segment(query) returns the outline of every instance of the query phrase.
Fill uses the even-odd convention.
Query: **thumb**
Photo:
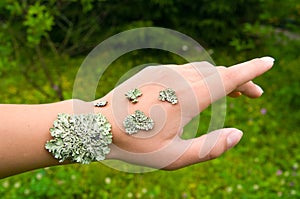
[[[240,140],[243,134],[240,130],[233,128],[225,128],[223,129],[216,130],[204,135],[203,135],[198,138],[191,139],[185,141],[189,143],[189,147],[182,155],[182,156],[170,165],[164,169],[170,170],[176,169],[201,162],[213,159],[218,157],[231,148],[237,144]]]

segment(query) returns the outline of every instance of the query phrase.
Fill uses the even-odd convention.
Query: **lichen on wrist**
[[[110,151],[109,145],[112,141],[111,125],[108,121],[105,116],[100,113],[94,114],[69,114],[61,113],[53,123],[53,127],[50,130],[51,136],[54,138],[50,140],[44,145],[46,149],[53,154],[56,159],[59,159],[59,162],[63,162],[65,160],[69,160],[83,164],[87,164],[93,161],[99,161],[104,160],[106,156]]]

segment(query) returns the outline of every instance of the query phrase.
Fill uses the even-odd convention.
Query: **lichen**
[[[128,98],[126,99],[128,99],[133,103],[137,103],[138,101],[138,99],[137,98],[143,95],[142,94],[142,93],[139,89],[135,88],[136,89],[130,90],[124,95]]]
[[[178,100],[176,94],[174,90],[170,88],[168,88],[164,90],[159,92],[159,96],[158,99],[162,101],[166,101],[172,103],[170,104],[174,104],[173,105],[178,103]]]
[[[139,130],[143,130],[147,131],[153,129],[154,125],[154,121],[150,118],[145,115],[142,111],[138,110],[136,110],[134,114],[128,115],[124,120],[123,124],[125,128],[125,132],[130,135],[133,134],[137,133]]]
[[[98,107],[102,107],[106,106],[108,102],[106,101],[100,101],[98,102],[93,106]]]
[[[104,160],[106,156],[110,151],[109,145],[112,141],[111,125],[108,121],[105,116],[99,113],[95,114],[83,114],[73,115],[61,113],[53,123],[53,127],[49,129],[53,139],[46,142],[45,148],[54,155],[55,158],[62,162],[67,159],[78,163],[87,164],[93,161],[99,161]]]

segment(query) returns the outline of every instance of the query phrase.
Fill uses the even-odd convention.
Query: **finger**
[[[186,140],[186,142],[190,142],[187,150],[181,155],[179,159],[178,159],[170,165],[164,168],[170,170],[176,169],[190,165],[209,160],[216,158],[237,144],[240,140],[243,134],[240,130],[232,128],[227,128],[225,129],[220,129],[209,133],[198,138],[195,138],[190,140]]]
[[[264,58],[259,58],[255,59],[239,64],[233,66],[228,68],[225,70],[221,71],[221,74],[225,90],[227,94],[230,93],[242,85],[248,82],[261,75],[273,67],[274,59],[270,57],[262,57]]]
[[[265,57],[263,58],[259,58],[248,61],[228,68],[221,68],[215,73],[206,77],[206,78],[201,81],[197,82],[193,84],[193,90],[196,95],[198,99],[200,110],[204,109],[214,102],[234,91],[238,88],[241,87],[246,94],[253,94],[245,91],[248,90],[241,86],[246,83],[251,81],[251,80],[267,71],[272,67],[274,59],[270,57]]]
[[[251,98],[256,98],[260,97],[263,93],[263,89],[259,86],[251,81],[248,82],[240,86],[235,90],[232,92],[228,94],[228,96],[233,97],[238,97],[243,94],[244,95]]]
[[[242,94],[243,93],[235,91],[230,93],[229,92],[228,96],[234,98],[240,97]]]

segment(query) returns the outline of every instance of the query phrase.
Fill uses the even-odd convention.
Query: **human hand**
[[[109,159],[116,159],[140,165],[169,170],[176,169],[215,158],[219,156],[229,149],[236,145],[242,137],[242,132],[234,128],[225,128],[214,131],[196,138],[185,140],[180,137],[184,126],[193,118],[215,101],[227,95],[233,97],[237,97],[241,95],[245,95],[252,98],[256,98],[261,96],[263,92],[261,88],[251,81],[267,71],[273,66],[274,59],[269,57],[255,59],[229,67],[215,67],[207,62],[203,62],[189,63],[181,66],[173,65],[152,66],[144,69],[120,85],[108,94],[102,100],[108,100],[108,106],[94,109],[105,114],[112,125],[113,141],[110,154],[106,157]],[[128,115],[134,113],[135,110],[141,110],[148,116],[153,119],[155,124],[153,129],[149,131],[141,131],[133,135],[126,134],[123,125],[124,118]],[[178,99],[178,104],[174,105],[167,102],[158,101],[158,92],[167,88],[171,88],[176,91]],[[136,88],[142,91],[143,95],[138,98],[139,102],[135,104],[130,103],[124,95],[127,91]]]

